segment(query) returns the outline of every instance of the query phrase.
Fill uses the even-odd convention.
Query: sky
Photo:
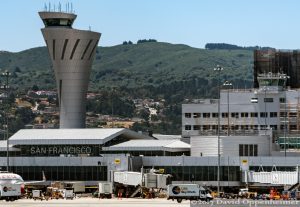
[[[294,0],[68,0],[53,0],[49,1],[35,0],[0,0],[0,50],[15,52],[45,45],[40,29],[43,25],[37,12],[43,10],[45,4],[51,2],[52,8],[60,2],[64,11],[66,2],[72,2],[76,14],[78,15],[73,27],[77,29],[88,30],[90,26],[92,30],[102,33],[99,46],[111,46],[121,44],[124,40],[135,42],[140,39],[155,39],[160,42],[167,42],[175,44],[184,44],[198,48],[204,48],[206,43],[227,43],[242,46],[268,46],[280,49],[300,49],[300,0]]]

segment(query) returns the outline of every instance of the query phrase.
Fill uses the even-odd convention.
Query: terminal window
[[[198,118],[202,115],[200,113],[193,113],[193,118]]]
[[[191,118],[191,113],[185,113],[185,118]]]
[[[256,144],[240,144],[239,147],[239,156],[258,156],[258,145]]]
[[[242,112],[241,115],[241,117],[248,117],[248,113],[246,112]]]
[[[219,117],[218,116],[218,113],[212,113],[212,117],[215,118]]]
[[[235,112],[233,112],[232,114],[231,112],[231,117],[234,118],[239,118],[239,113]]]
[[[228,118],[228,113],[222,113],[222,118]]]
[[[277,112],[270,112],[270,117],[277,117]]]
[[[270,125],[270,126],[273,130],[277,130],[277,125]]]
[[[203,113],[203,118],[210,118],[210,113]]]
[[[261,112],[260,115],[260,117],[267,117],[267,112]]]
[[[203,130],[210,130],[210,125],[203,125]]]
[[[264,102],[273,102],[273,98],[264,98]]]
[[[191,125],[185,125],[185,130],[191,130]]]
[[[281,98],[279,99],[280,103],[285,103],[285,98]]]
[[[287,112],[280,112],[280,117],[286,117],[287,116]]]
[[[258,117],[258,113],[256,112],[251,112],[250,116],[251,114],[251,117]]]
[[[200,125],[194,125],[193,128],[193,130],[200,130]]]
[[[249,130],[249,125],[241,125],[241,130]]]

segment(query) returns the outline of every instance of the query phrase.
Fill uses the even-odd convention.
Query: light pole
[[[227,118],[227,125],[228,123],[227,130],[227,136],[231,135],[230,134],[230,125],[229,110],[229,105],[230,107],[229,102],[229,87],[233,86],[232,85],[232,83],[228,81],[226,81],[223,83],[224,84],[222,85],[227,87],[227,113],[228,111]]]
[[[218,153],[218,159],[217,176],[217,180],[218,186],[217,184],[217,189],[218,197],[220,194],[220,86],[221,88],[220,81],[220,77],[221,71],[224,69],[220,66],[218,64],[216,68],[213,70],[218,72],[218,99],[218,119],[217,136]]]
[[[7,70],[0,75],[3,77],[5,77],[5,84],[0,87],[3,88],[5,92],[5,97],[6,101],[4,113],[5,117],[6,125],[6,137],[7,143],[6,148],[7,162],[7,166],[6,170],[9,171],[9,137],[8,120],[8,112],[9,108],[8,97],[8,92],[9,84],[8,86],[9,81],[9,77],[11,74]]]
[[[287,81],[290,77],[284,74],[285,75],[279,77],[284,79],[283,91],[284,89],[284,107],[285,111],[284,112],[284,152],[285,158],[287,153],[286,150],[287,150],[286,146],[286,142],[287,128],[287,100],[286,100],[287,98],[286,93],[287,89],[286,87]]]
[[[264,105],[265,111],[264,109],[265,113],[264,115],[265,117],[265,132],[266,134],[267,124],[267,111],[266,104],[267,106],[266,101],[266,93],[267,89],[265,85],[264,90]]]

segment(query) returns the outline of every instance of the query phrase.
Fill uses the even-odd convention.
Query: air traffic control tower
[[[60,128],[85,128],[86,106],[86,95],[88,87],[92,63],[93,62],[99,39],[101,35],[100,33],[89,31],[73,29],[72,25],[77,16],[72,13],[45,11],[38,13],[43,21],[45,28],[41,29],[43,35],[49,52],[55,74],[57,86],[60,111]]]

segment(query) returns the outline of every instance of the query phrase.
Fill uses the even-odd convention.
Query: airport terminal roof
[[[0,143],[0,152],[1,152],[5,151],[6,153],[7,149],[7,141],[5,140],[1,140]],[[9,147],[9,151],[20,151],[20,149],[16,148],[14,148],[10,143]]]
[[[178,140],[182,138],[182,136],[180,135],[172,135],[158,134],[153,134],[153,138],[154,137],[160,140],[173,139],[178,139]]]
[[[128,129],[122,128],[84,128],[82,129],[23,129],[19,131],[9,138],[9,143],[13,145],[62,145],[69,144],[67,145],[96,144],[103,144],[119,136],[130,139],[155,139],[145,135]]]
[[[165,151],[172,152],[189,151],[190,149],[190,145],[184,142],[175,139],[173,140],[132,140],[115,145],[108,147],[104,147],[103,150],[108,151]]]

